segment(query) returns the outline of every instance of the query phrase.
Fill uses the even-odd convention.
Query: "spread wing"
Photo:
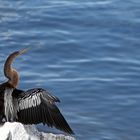
[[[60,100],[56,97],[47,92],[46,90],[37,88],[36,89],[32,89],[25,92],[24,96],[18,98],[18,121],[23,123],[26,124],[37,124],[43,122],[41,123],[46,124],[50,127],[54,127],[53,126],[67,133],[72,134],[73,134],[73,132],[72,130],[61,113],[58,108],[55,104],[55,102],[60,102]]]

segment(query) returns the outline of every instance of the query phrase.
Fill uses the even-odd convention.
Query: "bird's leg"
[[[6,119],[4,115],[0,115],[0,124],[2,124],[6,122]]]

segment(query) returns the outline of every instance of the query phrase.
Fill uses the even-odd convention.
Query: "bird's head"
[[[9,58],[13,58],[13,59],[18,56],[19,56],[27,51],[29,48],[26,48],[19,51],[16,51],[10,54],[7,59]]]

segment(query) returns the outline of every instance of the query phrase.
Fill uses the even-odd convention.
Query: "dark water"
[[[62,102],[59,106],[61,110],[75,132],[77,139],[82,140],[140,140],[140,0],[128,0],[124,1],[120,0],[63,0],[35,0],[37,1],[30,0],[26,1],[6,0],[0,2],[0,81],[4,81],[3,70],[3,64],[8,54],[15,50],[19,50],[23,48],[30,47],[30,50],[15,61],[14,65],[18,71],[20,71],[20,80],[19,88],[23,89],[27,89],[35,87],[42,87],[47,89],[60,98]],[[48,131],[45,126],[39,125],[39,130]],[[57,133],[57,130],[52,130]]]

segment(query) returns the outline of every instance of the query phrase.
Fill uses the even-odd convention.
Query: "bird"
[[[17,86],[19,82],[19,75],[17,71],[12,67],[12,63],[14,60],[16,58],[28,50],[27,48],[22,50],[16,51],[10,54],[6,60],[4,66],[4,74],[7,79],[7,81],[1,84],[0,85],[0,120],[2,124],[3,120],[5,122],[19,122],[25,125],[37,124],[42,123],[47,126],[50,127],[54,127],[68,134],[74,134],[73,130],[71,128],[66,120],[60,111],[56,104],[57,102],[59,103],[60,102],[59,98],[53,95],[49,92],[46,90],[42,88],[33,88],[25,91],[17,88]]]

